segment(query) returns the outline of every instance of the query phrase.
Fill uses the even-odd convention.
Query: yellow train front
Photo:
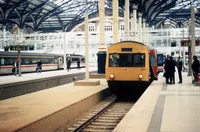
[[[151,53],[150,55],[150,49],[145,45],[141,43],[132,41],[123,41],[125,42],[120,42],[112,45],[107,49],[106,62],[106,78],[109,86],[112,90],[112,91],[120,93],[120,92],[124,91],[129,92],[133,92],[142,90],[143,91],[152,81],[153,80],[157,79],[157,72],[155,68],[157,62],[156,59],[156,53],[152,55]]]

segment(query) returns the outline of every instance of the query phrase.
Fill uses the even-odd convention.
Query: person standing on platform
[[[42,68],[42,62],[39,60],[37,64],[37,73],[40,72],[41,74]]]
[[[199,60],[197,59],[197,55],[196,57],[194,54],[193,59],[194,60],[191,66],[193,73],[194,79],[196,80],[193,80],[197,82],[198,80],[198,75],[200,64],[199,65]]]
[[[164,68],[165,72],[164,72],[166,80],[166,84],[169,84],[169,55],[167,55],[167,57],[165,61]]]
[[[17,66],[17,62],[16,61],[13,63],[12,72],[16,77],[17,72],[14,71],[18,69],[15,68],[17,68],[16,64]]]
[[[77,62],[77,69],[80,70],[80,59],[78,59]]]
[[[182,83],[182,71],[183,63],[181,57],[179,55],[177,62],[177,67],[178,71],[179,81],[178,83]]]
[[[174,58],[170,56],[169,58],[170,58],[169,62],[168,66],[169,64],[169,72],[168,70],[169,74],[169,78],[170,80],[169,84],[175,84],[175,74],[174,76],[175,71],[176,63],[173,59]]]
[[[70,70],[71,62],[69,58],[67,61],[67,70],[69,73]]]

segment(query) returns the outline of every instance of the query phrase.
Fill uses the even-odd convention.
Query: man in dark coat
[[[169,69],[168,73],[169,71],[169,75],[170,83],[168,84],[175,84],[175,74],[174,76],[176,63],[173,59],[174,58],[170,56],[169,58],[170,58],[169,62],[168,66],[169,64]]]
[[[70,70],[71,62],[69,58],[67,61],[67,70],[69,73]]]
[[[191,66],[193,71],[193,74],[195,81],[198,81],[198,74],[200,65],[198,60],[197,57],[198,56],[193,56],[193,60],[194,60]]]
[[[179,55],[177,62],[177,66],[179,78],[179,82],[177,83],[182,83],[182,71],[183,63],[180,56]]]
[[[169,55],[167,55],[167,57],[165,61],[164,70],[165,68],[165,74],[164,72],[166,80],[166,84],[169,84],[169,63],[170,59],[169,61]]]

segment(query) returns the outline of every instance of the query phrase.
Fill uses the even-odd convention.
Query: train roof
[[[60,54],[43,53],[39,53],[29,52],[20,52],[20,55],[23,56],[64,56]],[[14,52],[4,51],[0,51],[0,56],[6,56],[4,55],[9,56],[17,56],[18,54],[18,52]]]
[[[21,51],[20,54],[22,56],[63,56],[63,54],[49,53],[43,53],[29,52],[25,52]],[[9,56],[17,56],[18,52],[17,54],[17,51],[12,52],[14,51],[11,52],[7,51],[0,51],[0,56],[6,56],[4,55]],[[85,57],[83,55],[73,54],[66,54],[66,56],[75,57]]]
[[[156,50],[156,49],[148,46],[140,42],[134,41],[122,41],[120,42],[114,43],[113,45],[122,43],[127,42],[137,43],[147,47],[149,50]],[[112,46],[112,45],[111,44],[111,46]]]
[[[134,41],[123,41],[115,43],[113,45],[126,42],[131,42],[140,44],[148,47],[148,46],[140,42]],[[111,44],[111,46],[112,46],[112,45]]]

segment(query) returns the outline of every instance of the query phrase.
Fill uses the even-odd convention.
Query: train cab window
[[[142,53],[138,54],[110,54],[109,57],[109,67],[144,67],[145,65],[145,54],[141,54]]]
[[[120,55],[118,54],[110,54],[109,57],[109,67],[118,67],[119,65],[119,59]]]
[[[140,53],[138,54],[134,54],[133,57],[134,66],[137,67],[145,67],[145,55]]]

